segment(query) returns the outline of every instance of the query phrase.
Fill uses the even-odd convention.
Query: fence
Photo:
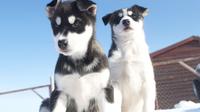
[[[9,91],[1,92],[0,91],[0,95],[12,94],[20,92],[28,91],[32,91],[34,93],[39,97],[44,100],[45,99],[40,93],[35,90],[43,88],[48,88],[49,90],[49,97],[51,93],[54,88],[53,84],[54,86],[52,78],[50,78],[50,84],[37,86],[28,88],[18,89]]]

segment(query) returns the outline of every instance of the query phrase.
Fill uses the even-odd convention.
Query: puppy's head
[[[111,26],[113,34],[119,36],[125,35],[129,35],[129,33],[133,33],[139,30],[143,30],[143,20],[144,16],[146,16],[148,11],[147,8],[142,7],[137,5],[131,6],[133,7],[118,10],[112,13],[108,14],[102,18],[105,25],[107,25],[109,23]]]
[[[56,46],[58,49],[59,53],[60,53],[67,56],[71,56],[74,58],[79,58],[83,57],[87,49],[89,42],[92,37],[94,31],[94,27],[96,14],[96,5],[94,2],[87,0],[71,0],[65,1],[57,0],[53,0],[51,3],[47,4],[46,10],[52,27],[53,33],[55,37]]]

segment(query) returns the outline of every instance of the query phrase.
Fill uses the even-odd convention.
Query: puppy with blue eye
[[[133,7],[121,9],[114,12],[108,14],[102,18],[105,25],[110,24],[112,33],[112,43],[111,47],[109,51],[109,64],[111,72],[111,80],[119,85],[120,90],[122,93],[122,112],[154,112],[155,104],[156,90],[154,77],[154,73],[152,63],[149,54],[148,46],[145,40],[145,35],[143,25],[144,27],[144,17],[147,15],[148,9],[138,5],[134,5]]]
[[[40,108],[40,112],[112,112],[120,112],[121,99],[120,91],[116,87],[109,84],[110,71],[109,70],[107,57],[103,52],[96,40],[95,28],[96,18],[96,4],[89,0],[70,0],[66,1],[54,0],[47,5],[47,11],[48,17],[50,21],[54,36],[56,46],[59,53],[59,57],[56,65],[54,78],[55,80],[55,90],[51,94],[50,99],[46,99],[42,104]]]

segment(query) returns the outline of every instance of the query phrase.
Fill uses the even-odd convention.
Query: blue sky
[[[49,83],[49,77],[54,74],[54,69],[58,54],[55,49],[54,44],[53,37],[49,22],[46,16],[45,7],[50,0],[33,0],[7,1],[5,0],[1,2],[0,9],[0,58],[0,92],[15,89],[28,87],[47,84]],[[174,43],[194,35],[200,35],[200,1],[198,0],[93,0],[98,4],[97,19],[97,39],[104,49],[106,54],[110,46],[111,40],[110,26],[104,26],[101,17],[108,13],[120,8],[129,7],[136,4],[149,8],[149,15],[145,19],[145,26],[146,38],[151,52],[155,51]],[[14,111],[19,112],[37,112],[41,101],[36,95],[31,92],[24,92],[15,94],[0,96],[1,112],[10,112]],[[46,89],[41,89],[40,91],[46,98],[48,94]]]

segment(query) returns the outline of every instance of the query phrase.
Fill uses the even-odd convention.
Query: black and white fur
[[[48,99],[43,100],[41,105],[40,106],[39,112],[50,112],[50,98],[46,98]]]
[[[145,35],[143,26],[144,22],[143,23],[144,18],[147,14],[147,9],[138,5],[134,5],[133,7],[121,9],[107,15],[102,18],[105,25],[109,23],[111,25],[112,35],[112,45],[109,51],[109,62],[111,73],[111,78],[114,82],[119,84],[120,89],[122,93],[122,112],[154,112],[155,104],[156,89],[155,85],[154,74],[152,63],[149,54],[148,46],[145,40]]]
[[[108,68],[108,62],[106,56],[99,45],[96,41],[95,27],[96,15],[96,4],[89,0],[81,0],[65,1],[55,0],[47,5],[47,12],[52,28],[57,49],[59,53],[59,57],[56,65],[55,72],[55,90],[52,92],[50,100],[50,112],[105,112],[116,111],[111,108],[109,107],[116,107],[114,109],[120,108],[120,97],[114,98],[118,94],[120,96],[120,92],[113,88],[109,83],[110,72]],[[46,107],[41,107],[40,111],[41,110]],[[118,101],[119,103],[114,103]]]

